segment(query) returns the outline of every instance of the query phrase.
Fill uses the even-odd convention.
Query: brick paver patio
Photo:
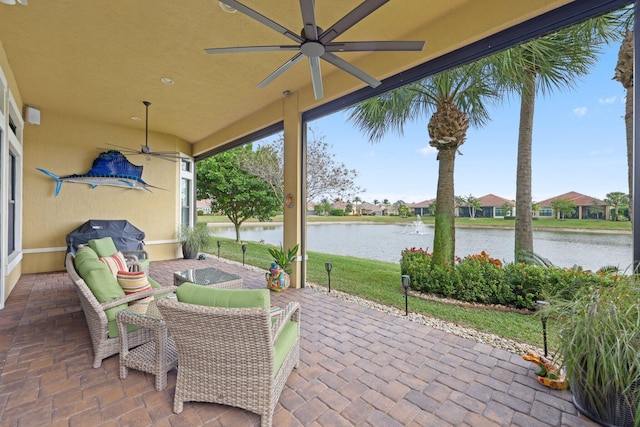
[[[283,305],[292,300],[300,301],[302,309],[302,349],[300,366],[289,378],[275,411],[273,426],[591,426],[596,425],[576,411],[569,391],[552,391],[537,383],[534,376],[535,366],[514,354],[316,292],[307,288],[272,294],[272,303]],[[154,376],[131,370],[127,379],[119,380],[117,355],[105,360],[99,369],[92,369],[92,351],[87,326],[72,283],[65,272],[47,274],[23,275],[0,314],[0,425],[5,426],[254,426],[259,425],[259,416],[243,410],[214,404],[186,403],[180,415],[173,414],[172,407],[176,370],[169,371],[168,388],[159,392],[154,390]],[[166,286],[172,284],[172,272],[188,268],[214,267],[243,277],[245,288],[264,287],[264,274],[210,257],[203,261],[178,260],[151,263],[150,275]]]

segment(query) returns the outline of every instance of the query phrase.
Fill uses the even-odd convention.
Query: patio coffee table
[[[146,312],[140,313],[126,309],[120,311],[116,314],[116,318],[120,340],[120,379],[126,379],[129,368],[135,369],[155,375],[155,387],[158,392],[167,386],[167,372],[177,366],[178,358],[177,350],[173,339],[169,337],[165,321],[157,308],[155,298],[148,306]],[[154,339],[130,350],[128,344],[127,324],[135,325],[153,330]],[[171,293],[167,298],[175,298],[175,294]]]
[[[238,276],[231,274],[209,267],[210,268],[197,269],[193,269],[178,271],[174,273],[174,285],[178,286],[186,282],[194,283],[205,286],[226,289],[242,289],[242,278]]]

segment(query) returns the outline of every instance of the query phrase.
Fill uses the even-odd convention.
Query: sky
[[[628,192],[624,116],[624,89],[620,83],[612,79],[619,45],[615,44],[608,47],[590,74],[576,82],[575,88],[557,91],[545,96],[539,94],[535,108],[532,159],[532,193],[534,201],[539,201],[574,190],[602,200],[611,191]],[[310,127],[318,134],[323,135],[337,161],[358,172],[356,184],[365,190],[358,195],[363,201],[384,200],[415,203],[436,197],[438,164],[435,150],[428,145],[427,118],[406,125],[402,136],[389,132],[379,143],[373,144],[349,121],[347,112],[338,112],[310,123]],[[508,199],[515,199],[517,148],[519,117],[519,98],[513,98],[490,108],[491,121],[481,129],[470,128],[455,164],[455,194],[462,196],[472,195],[478,197],[491,193]]]

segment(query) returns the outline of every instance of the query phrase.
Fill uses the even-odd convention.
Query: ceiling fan
[[[325,31],[317,25],[314,8],[314,0],[300,0],[303,28],[300,36],[239,2],[235,0],[220,0],[221,7],[225,10],[236,10],[252,18],[294,41],[295,45],[252,46],[217,48],[209,48],[204,50],[210,54],[242,52],[280,51],[298,51],[296,54],[258,84],[258,88],[263,88],[305,57],[308,58],[315,98],[320,100],[324,95],[319,59],[323,59],[366,83],[372,87],[377,87],[381,82],[348,62],[335,55],[334,52],[395,51],[422,51],[425,41],[372,41],[332,42],[339,36],[390,0],[366,0]]]
[[[172,151],[162,151],[156,152],[151,149],[148,144],[148,109],[152,102],[146,101],[142,101],[146,108],[145,140],[145,145],[141,145],[141,150],[136,150],[123,146],[106,143],[108,145],[119,148],[125,155],[145,155],[148,161],[153,157],[156,157],[167,161],[176,162],[181,156],[180,152]]]

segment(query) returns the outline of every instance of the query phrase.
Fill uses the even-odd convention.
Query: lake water
[[[409,225],[359,223],[339,224],[307,223],[307,249],[311,251],[365,258],[398,263],[403,249],[414,247],[419,248],[433,248],[433,226],[426,225],[419,234],[416,227]],[[534,252],[548,259],[558,266],[567,267],[579,265],[586,269],[595,270],[606,265],[615,265],[625,270],[632,262],[632,236],[628,234],[609,234],[550,231],[534,231]],[[513,261],[514,243],[514,230],[466,228],[456,228],[456,255],[461,257],[485,251],[495,258],[508,262]],[[268,243],[278,246],[283,240],[283,225],[273,225],[242,225],[240,234],[242,240]],[[228,238],[236,238],[233,226],[217,226],[210,226],[213,235]]]

